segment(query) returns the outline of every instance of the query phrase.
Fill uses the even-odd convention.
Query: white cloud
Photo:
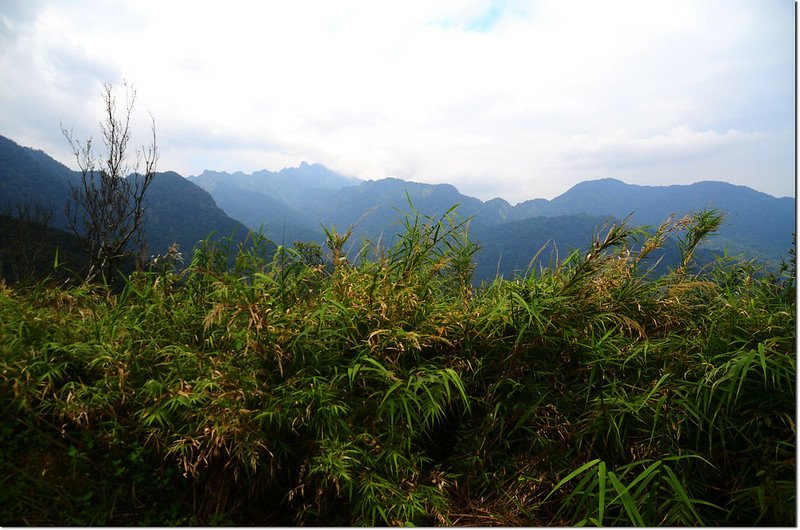
[[[39,4],[38,17],[11,8],[1,21],[0,75],[8,81],[1,86],[0,134],[50,151],[60,144],[58,120],[90,135],[100,115],[99,82],[130,80],[139,91],[138,107],[146,127],[146,110],[155,115],[162,149],[161,168],[194,175],[205,169],[274,169],[308,160],[363,179],[392,175],[429,182],[449,182],[484,199],[500,195],[512,201],[559,194],[580,180],[608,176],[665,184],[706,178],[708,172],[773,193],[788,194],[793,190],[793,149],[783,139],[793,127],[793,41],[792,6],[778,0],[755,3],[735,1],[492,2],[481,0],[387,4],[371,2],[196,2],[145,0],[112,3],[93,2]],[[770,167],[768,180],[757,168]]]
[[[644,167],[669,163],[692,161],[714,155],[724,148],[745,145],[753,140],[758,140],[766,135],[759,133],[745,133],[735,130],[731,130],[721,133],[712,130],[696,131],[685,125],[648,137],[636,137],[626,128],[619,129],[606,136],[575,135],[570,137],[567,147],[568,158],[585,167]]]

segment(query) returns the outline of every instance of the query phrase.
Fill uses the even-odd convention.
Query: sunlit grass
[[[4,428],[0,456],[4,474],[16,480],[0,483],[0,524],[74,524],[575,525],[795,525],[795,283],[793,262],[777,275],[763,274],[750,264],[723,260],[702,271],[693,266],[694,250],[722,221],[713,211],[671,221],[650,232],[620,224],[603,228],[585,250],[527,275],[474,288],[471,284],[473,245],[454,209],[435,219],[412,212],[403,218],[395,245],[387,248],[328,229],[326,246],[277,247],[255,234],[250,245],[234,248],[230,241],[202,243],[184,269],[178,249],[128,278],[120,293],[89,286],[0,288],[0,403]],[[682,258],[674,270],[658,278],[643,268],[643,256],[677,236]]]

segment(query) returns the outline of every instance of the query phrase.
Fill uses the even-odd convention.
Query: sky
[[[633,184],[667,185],[719,179],[779,196],[795,196],[795,8],[793,0],[579,0],[519,1],[457,0],[356,1],[0,0],[0,133],[23,145],[40,149],[77,170],[61,125],[80,138],[98,137],[103,108],[102,83],[111,83],[124,102],[124,83],[135,88],[134,142],[146,143],[152,115],[158,136],[159,171],[174,170],[187,177],[209,170],[250,173],[317,162],[348,176],[371,180],[392,176],[419,182],[453,184],[463,193],[486,200],[499,196],[513,203],[535,198],[553,198],[580,181],[611,177]]]

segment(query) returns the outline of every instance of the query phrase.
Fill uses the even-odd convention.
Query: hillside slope
[[[147,194],[146,203],[145,233],[149,254],[165,253],[172,243],[177,242],[185,253],[190,252],[196,242],[206,237],[213,232],[216,238],[232,236],[239,241],[244,241],[248,231],[244,225],[228,216],[215,203],[212,197],[202,189],[174,172],[157,174]],[[52,212],[52,227],[64,230],[68,228],[64,208],[71,196],[71,186],[80,183],[80,173],[71,170],[43,152],[21,146],[7,138],[0,136],[0,213],[14,214],[20,205],[37,204]]]

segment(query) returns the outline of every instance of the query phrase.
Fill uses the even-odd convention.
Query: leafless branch
[[[83,143],[75,139],[73,132],[62,127],[62,131],[70,145],[81,172],[81,183],[71,189],[71,198],[65,207],[69,228],[80,238],[89,257],[89,270],[86,281],[93,281],[99,277],[106,279],[114,264],[130,252],[132,244],[137,246],[142,243],[145,217],[145,195],[154,178],[158,159],[157,140],[154,120],[151,115],[152,143],[145,147],[137,148],[133,155],[133,163],[129,165],[128,148],[131,136],[130,125],[133,107],[136,100],[136,90],[125,84],[126,102],[124,110],[118,114],[113,87],[107,83],[103,83],[104,118],[100,125],[101,136],[105,151],[103,156],[96,155],[91,137]],[[143,165],[143,173],[138,171]]]

